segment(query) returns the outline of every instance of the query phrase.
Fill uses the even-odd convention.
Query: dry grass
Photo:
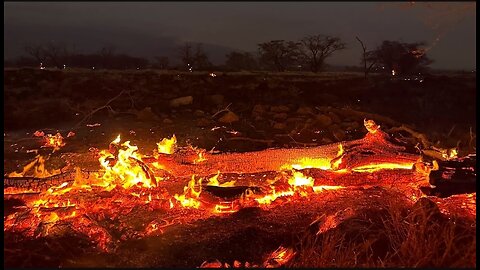
[[[476,237],[475,228],[459,219],[454,220],[442,215],[434,203],[425,199],[410,208],[392,203],[380,210],[362,212],[340,224],[337,228],[318,235],[311,231],[304,234],[299,246],[296,258],[289,263],[288,267],[434,267],[476,267]]]

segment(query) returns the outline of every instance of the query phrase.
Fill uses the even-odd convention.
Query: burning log
[[[75,172],[67,172],[44,178],[30,177],[5,177],[4,182],[4,187],[12,187],[21,188],[29,190],[36,190],[34,191],[46,190],[53,186],[58,186],[65,182],[72,182],[75,176]]]
[[[26,190],[43,191],[47,190],[52,187],[61,185],[67,182],[67,185],[71,185],[77,176],[78,171],[73,170],[65,172],[44,178],[34,177],[12,177],[4,176],[4,188],[12,187],[17,188],[25,189]],[[79,170],[83,179],[89,179],[90,175],[98,172],[99,171]]]
[[[149,166],[150,165],[157,169],[166,171],[175,177],[188,177],[194,175],[202,177],[212,175],[218,172],[240,174],[287,170],[292,169],[317,168],[330,171],[354,171],[365,172],[388,168],[411,169],[414,163],[420,159],[419,155],[406,152],[405,147],[397,145],[390,141],[388,135],[384,132],[372,121],[364,121],[368,132],[363,139],[307,148],[277,149],[268,149],[258,152],[210,154],[200,150],[181,151],[173,152],[176,140],[174,137],[159,144],[158,152],[155,158],[143,156],[137,152],[138,147],[130,145],[128,141],[121,145],[124,149],[118,147],[120,137],[116,138],[110,146],[110,151],[102,151],[99,161],[106,172],[103,178],[108,183],[114,180],[119,175],[125,188],[139,184],[149,187],[157,184],[155,176]],[[35,190],[47,188],[51,186],[74,181],[75,174],[71,172],[67,172],[45,178],[29,177],[5,177],[5,185],[31,189]],[[125,174],[118,175],[121,171]],[[115,162],[111,162],[112,157]]]
[[[347,169],[351,170],[356,168],[367,169],[373,164],[389,164],[393,167],[400,168],[411,168],[415,162],[419,161],[420,155],[403,152],[406,147],[395,145],[389,141],[389,136],[377,127],[372,127],[363,139],[307,148],[277,149],[269,149],[255,152],[239,153],[205,154],[205,161],[198,164],[173,164],[165,169],[173,175],[179,177],[191,175],[206,176],[214,174],[218,171],[225,173],[253,173],[271,171],[278,171],[294,165],[301,168],[314,167],[323,167],[323,169]],[[339,154],[339,149],[345,149]],[[367,123],[375,125],[373,121]]]

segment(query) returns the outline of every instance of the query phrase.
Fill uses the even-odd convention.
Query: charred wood
[[[438,161],[438,169],[430,172],[429,178],[429,182],[433,187],[429,189],[424,189],[425,192],[442,197],[447,197],[455,194],[459,194],[476,192],[476,154],[472,154],[465,157],[444,161]]]

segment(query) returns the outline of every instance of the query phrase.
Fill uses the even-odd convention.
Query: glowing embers
[[[67,182],[63,182],[61,185],[57,186],[50,187],[47,191],[48,194],[58,195],[63,194],[69,192],[72,188],[67,186],[70,184]]]
[[[288,181],[289,185],[294,187],[301,186],[309,186],[313,187],[314,185],[314,180],[312,177],[308,177],[306,176],[302,173],[298,171],[294,171],[293,174],[293,176],[288,179]]]
[[[206,150],[195,147],[190,146],[190,150],[194,151],[197,155],[197,157],[193,160],[193,164],[198,164],[203,162],[207,160],[205,156],[205,151]]]
[[[370,120],[364,119],[364,125],[367,130],[370,134],[375,134],[379,129],[380,131],[380,125],[378,125],[372,120]]]
[[[288,186],[283,188],[278,188],[272,183],[270,192],[267,194],[259,197],[254,194],[246,194],[246,199],[253,198],[259,205],[266,205],[271,204],[278,198],[283,197],[287,197],[298,196],[305,197],[313,193],[319,193],[328,190],[336,190],[344,188],[343,186],[331,186],[327,185],[315,186],[315,182],[313,178],[309,176],[305,176],[302,172],[298,171],[292,171],[292,173],[287,180]],[[281,178],[274,182],[281,182],[282,180]]]
[[[274,189],[276,188],[272,188],[271,193],[268,194],[257,198],[255,198],[255,200],[258,204],[263,205],[268,205],[270,204],[278,198],[283,197],[292,196],[296,193],[292,190],[290,190],[278,192]]]
[[[411,163],[386,163],[370,164],[353,168],[352,169],[353,172],[367,172],[369,173],[381,170],[388,169],[405,169],[409,170],[413,169],[414,164],[413,162]]]
[[[231,201],[223,201],[212,206],[202,203],[200,196],[202,192],[202,183],[205,180],[201,178],[196,179],[194,175],[185,187],[182,195],[176,194],[173,196],[177,203],[170,206],[179,205],[182,207],[208,210],[214,213],[233,213],[245,206],[253,206],[270,205],[277,199],[281,197],[288,197],[288,200],[297,196],[305,197],[311,194],[322,192],[328,190],[335,190],[345,188],[341,186],[327,186],[329,185],[316,186],[312,177],[304,175],[301,171],[293,171],[289,172],[284,172],[275,179],[267,182],[268,186],[260,193],[253,192],[249,187],[239,199],[235,199]],[[218,181],[220,174],[218,173],[208,180],[207,186],[226,187],[234,187],[235,180],[221,184]]]
[[[28,203],[29,206],[33,208],[61,208],[74,207],[77,205],[75,204],[70,202],[70,200],[69,199],[65,200],[67,201],[59,199],[57,202],[57,199],[53,197],[49,197],[45,199],[39,199]]]
[[[204,261],[198,268],[256,268],[260,267],[267,268],[279,268],[283,266],[293,259],[296,253],[292,248],[286,248],[281,246],[268,255],[263,263],[259,264],[252,264],[247,261],[243,263],[237,260],[234,260],[232,266],[226,262],[223,263],[218,260],[212,260]]]
[[[282,266],[289,262],[295,255],[297,253],[291,248],[286,248],[282,246],[279,247],[279,248],[270,254],[263,264],[263,267],[268,268],[277,268]]]
[[[335,158],[311,158],[305,157],[299,160],[298,163],[282,166],[281,170],[282,169],[293,169],[291,168],[298,170],[309,168],[315,168],[323,170],[332,170],[330,169],[336,170],[341,162],[342,160],[341,158],[344,152],[344,150],[342,144],[339,144],[339,149],[337,154]]]
[[[294,164],[293,163],[290,167],[298,170],[308,168],[316,168],[324,170],[328,170],[332,168],[331,167],[330,159],[324,158],[325,159],[319,158],[320,159],[305,158],[301,158],[298,163]],[[289,166],[284,166],[285,169],[289,168]]]
[[[232,201],[228,202],[220,202],[218,205],[217,203],[213,209],[213,213],[219,214],[234,213],[240,210],[241,208],[239,201]]]
[[[110,149],[100,151],[100,156],[99,161],[101,165],[105,170],[105,172],[101,178],[106,186],[113,188],[119,183],[123,188],[129,188],[137,185],[148,188],[153,187],[157,185],[157,179],[150,169],[142,160],[142,155],[138,153],[138,147],[130,145],[130,141],[127,141],[120,145],[120,134],[110,145]]]
[[[56,133],[55,135],[50,134],[44,135],[46,134],[42,131],[38,131],[38,130],[34,132],[33,136],[38,137],[42,137],[44,141],[44,145],[41,147],[53,148],[53,152],[60,149],[61,147],[65,146],[64,138],[63,137],[60,133]],[[75,135],[75,133],[71,132],[70,131],[67,137],[70,137]]]

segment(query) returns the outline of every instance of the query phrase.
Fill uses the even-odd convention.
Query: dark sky
[[[93,52],[105,45],[115,45],[119,51],[138,56],[149,57],[157,55],[173,56],[176,46],[184,41],[202,42],[213,62],[222,61],[224,54],[230,50],[240,50],[256,52],[258,43],[275,39],[296,40],[308,34],[327,34],[339,36],[347,43],[348,48],[329,58],[327,63],[339,65],[359,65],[361,48],[355,38],[357,34],[371,49],[383,40],[399,40],[407,42],[425,41],[431,48],[427,54],[435,61],[432,68],[469,69],[476,68],[476,4],[472,2],[443,3],[417,2],[272,2],[167,2],[56,2],[45,3],[27,2],[22,3],[4,2],[4,55],[6,59],[23,54],[25,44],[42,44],[51,40],[74,44],[79,52]]]

